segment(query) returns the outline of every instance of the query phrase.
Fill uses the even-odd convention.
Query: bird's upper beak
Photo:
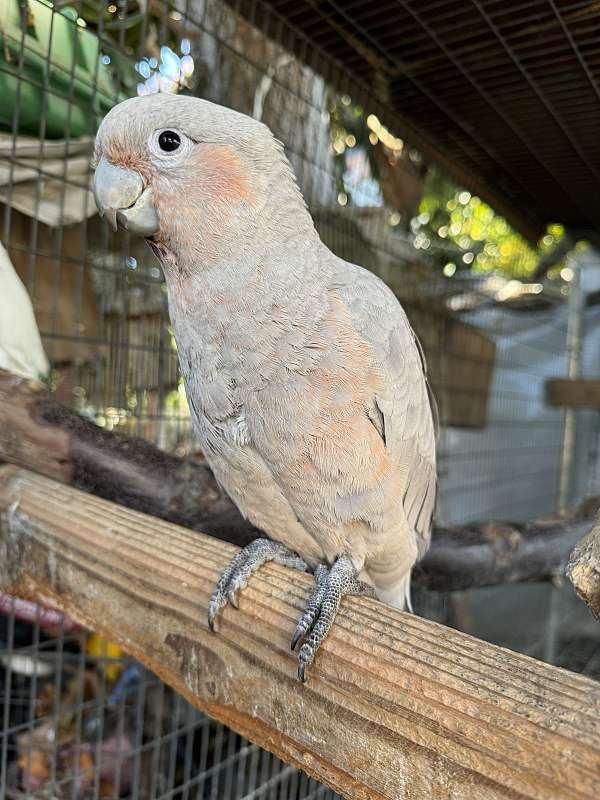
[[[139,172],[112,164],[102,156],[96,169],[93,184],[93,193],[100,215],[105,216],[113,230],[117,231],[117,223],[132,233],[149,238],[158,232],[159,224],[158,215],[152,203],[152,191],[150,187],[144,188],[143,180]]]

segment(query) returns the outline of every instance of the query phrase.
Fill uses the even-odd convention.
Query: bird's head
[[[100,214],[105,216],[114,230],[120,225],[132,233],[148,238],[172,252],[194,249],[201,242],[205,253],[223,255],[244,232],[254,227],[278,180],[289,169],[279,144],[265,125],[230,109],[190,96],[157,94],[127,99],[112,109],[104,119],[97,134],[93,191]]]

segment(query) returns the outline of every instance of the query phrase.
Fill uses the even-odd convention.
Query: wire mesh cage
[[[421,150],[397,137],[380,89],[351,79],[341,64],[310,40],[305,7],[285,16],[266,3],[177,0],[173,2],[0,0],[0,190],[3,275],[17,274],[31,299],[43,350],[23,327],[15,331],[31,360],[19,363],[21,373],[46,378],[49,393],[106,428],[136,434],[186,458],[202,458],[194,437],[168,315],[166,292],[160,265],[146,246],[123,232],[115,234],[98,218],[90,189],[92,139],[100,119],[113,104],[137,93],[184,91],[230,106],[265,122],[283,143],[322,240],[339,256],[369,268],[385,280],[399,297],[424,347],[443,422],[438,454],[440,482],[439,520],[446,524],[509,518],[521,522],[557,511],[564,458],[564,413],[544,403],[545,379],[568,373],[569,278],[546,285],[528,279],[538,253],[523,240],[511,239],[514,270],[521,282],[485,269],[504,260],[507,240],[487,251],[475,228],[489,223],[494,214],[474,195],[455,185],[440,207],[428,201],[427,186],[436,178]],[[3,619],[1,768],[6,797],[289,798],[334,797],[331,792],[203,716],[131,660],[89,655],[82,633],[26,627],[10,611]],[[544,585],[448,596],[419,595],[416,610],[481,636],[596,677],[600,667],[593,629],[567,589]],[[600,492],[599,414],[578,411],[575,456],[568,501],[572,505]],[[588,307],[581,369],[589,376],[598,375],[598,305]],[[583,265],[597,266],[593,250],[580,255]],[[560,237],[547,231],[548,248]],[[452,225],[463,231],[451,240]],[[493,619],[481,610],[498,609]]]
[[[22,603],[7,609],[0,626],[0,707],[3,713],[0,734],[0,786],[5,799],[44,798],[78,800],[127,797],[138,800],[201,799],[260,800],[333,800],[337,795],[222,725],[204,716],[156,677],[98,637],[73,628],[71,623],[57,616],[49,629],[46,620],[22,621]]]

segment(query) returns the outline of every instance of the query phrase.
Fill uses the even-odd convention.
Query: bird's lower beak
[[[105,217],[113,230],[117,231],[117,223],[130,232],[145,237],[151,237],[158,232],[158,215],[152,203],[152,191],[150,187],[145,188],[141,175],[136,171],[114,165],[102,157],[96,169],[93,184],[93,193],[100,215]]]

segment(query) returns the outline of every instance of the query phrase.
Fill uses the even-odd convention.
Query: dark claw
[[[268,539],[256,539],[237,554],[232,560],[222,574],[211,597],[208,612],[208,625],[210,630],[215,632],[215,619],[219,611],[229,602],[235,609],[239,608],[235,587],[241,587],[245,586],[250,575],[263,564],[270,561],[305,571],[308,567],[301,558],[282,544]]]
[[[298,626],[297,626],[292,637],[291,642],[291,651],[295,651],[297,645],[303,636],[305,632]]]
[[[349,555],[343,553],[328,572],[322,564],[315,572],[315,587],[304,612],[292,636],[291,647],[294,651],[301,638],[306,637],[298,655],[298,677],[304,684],[307,679],[307,669],[313,662],[320,646],[326,637],[333,623],[343,596],[349,594],[374,596],[373,587],[359,580],[357,571]]]

